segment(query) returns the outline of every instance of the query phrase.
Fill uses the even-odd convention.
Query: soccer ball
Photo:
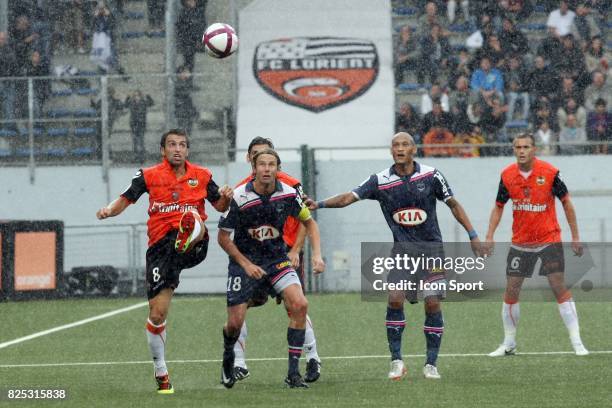
[[[207,28],[202,39],[206,53],[210,56],[217,58],[224,58],[234,53],[238,47],[238,38],[234,29],[230,25],[223,23],[214,23]]]

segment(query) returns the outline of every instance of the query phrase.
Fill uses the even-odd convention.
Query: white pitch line
[[[53,367],[80,366],[96,366],[119,365],[128,365],[151,364],[151,361],[120,361],[98,362],[49,363],[31,364],[8,364],[0,365],[0,369],[5,368],[30,368]],[[376,359],[389,358],[389,355],[364,355],[362,356],[335,356],[321,357],[322,360],[337,360],[360,359]],[[574,355],[574,352],[566,351],[554,351],[550,352],[518,352],[517,356],[525,355],[532,356]],[[221,363],[221,359],[200,359],[196,360],[168,360],[167,363],[180,364]],[[448,354],[440,354],[439,357],[448,357],[452,358],[461,357],[485,357],[489,355],[485,353],[450,353]],[[283,361],[288,357],[272,357],[268,358],[251,358],[247,360],[250,362]],[[590,351],[590,354],[612,354],[612,350],[603,350],[601,351]],[[413,354],[402,356],[405,358],[423,358],[424,355]]]
[[[148,302],[142,302],[130,306],[85,319],[71,323],[59,326],[29,335],[5,342],[0,343],[0,349],[1,349],[33,339],[50,334],[82,325],[95,321],[107,318],[139,308],[148,305]]]

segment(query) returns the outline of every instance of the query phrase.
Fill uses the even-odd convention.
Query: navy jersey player
[[[325,266],[321,256],[319,235],[316,226],[296,189],[278,180],[276,176],[281,159],[273,149],[264,149],[254,156],[255,179],[235,189],[229,209],[219,221],[218,243],[230,257],[228,269],[227,302],[228,318],[223,330],[224,347],[221,382],[225,387],[231,388],[236,380],[234,373],[234,347],[245,319],[248,303],[254,295],[264,289],[275,295],[281,295],[290,316],[287,338],[289,347],[289,369],[285,382],[290,388],[307,387],[299,372],[299,360],[304,344],[307,309],[308,303],[302,291],[300,281],[288,257],[282,231],[288,217],[294,217],[304,224],[311,239],[313,254],[313,269],[315,273],[323,271]]]
[[[450,209],[455,218],[468,232],[472,247],[475,252],[480,252],[480,242],[464,209],[454,197],[451,189],[441,172],[434,168],[416,162],[412,159],[416,152],[416,146],[411,135],[401,132],[392,137],[391,152],[394,162],[393,166],[371,176],[353,191],[338,195],[319,202],[307,201],[310,209],[325,208],[342,208],[363,199],[370,199],[378,201],[387,223],[393,234],[394,242],[427,243],[441,243],[442,239],[436,216],[436,200],[443,201]],[[426,378],[440,379],[436,364],[444,327],[440,301],[443,293],[424,293],[425,318],[424,329],[427,349],[426,361],[423,371]],[[387,335],[392,362],[389,379],[400,380],[406,373],[401,354],[401,340],[405,322],[403,307],[407,293],[402,291],[390,291],[388,295],[388,304],[386,316]],[[431,281],[444,278],[444,274],[421,271],[420,279]]]

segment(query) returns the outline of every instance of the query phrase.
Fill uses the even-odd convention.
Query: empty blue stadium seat
[[[76,92],[77,94],[82,96],[87,95],[93,95],[97,94],[99,90],[95,88],[80,88],[76,90]]]
[[[69,129],[67,128],[48,128],[47,131],[48,136],[56,136],[58,137],[63,136],[67,136],[69,132]]]
[[[11,153],[10,149],[8,149],[0,148],[0,157],[6,157],[11,156],[12,153]]]
[[[92,127],[83,127],[81,128],[75,128],[75,130],[74,132],[75,136],[92,136],[96,134],[96,129]]]
[[[42,153],[43,155],[54,156],[62,156],[66,155],[66,149],[64,148],[57,147],[53,148],[47,148],[43,149]]]
[[[90,147],[78,147],[80,148],[76,148],[72,149],[72,154],[75,155],[90,155],[94,153],[94,149]]]
[[[398,89],[402,91],[415,91],[419,90],[422,86],[421,84],[417,83],[404,83],[399,85],[398,84]]]
[[[470,31],[470,28],[468,24],[453,24],[449,26],[449,31],[457,33],[466,33]]]
[[[392,10],[393,13],[397,15],[406,16],[412,16],[417,14],[417,9],[410,7],[394,7]]]
[[[529,125],[527,121],[523,120],[513,120],[515,121],[510,121],[505,124],[505,127],[509,129],[524,129],[528,128]]]
[[[79,71],[78,75],[81,76],[95,76],[99,75],[99,73],[95,71],[89,71],[85,70],[83,71]]]
[[[13,137],[17,135],[17,132],[13,130],[7,129],[0,129],[0,137]]]
[[[52,91],[51,95],[54,97],[61,97],[68,96],[72,95],[72,90],[70,89],[61,89],[63,90],[58,90]]]
[[[547,13],[546,8],[544,5],[540,4],[536,4],[534,7],[534,11],[538,13]]]
[[[161,32],[156,32],[146,33],[147,37],[152,38],[165,38],[166,34],[165,31],[159,31]]]
[[[33,128],[33,133],[35,136],[39,136],[42,135],[43,131],[43,129],[41,128]],[[29,134],[29,129],[27,128],[21,128],[20,127],[19,132],[22,136],[28,136]]]
[[[121,34],[121,38],[126,39],[131,39],[144,37],[146,35],[144,32],[130,31],[126,31],[128,32],[124,32]]]
[[[30,155],[30,149],[28,148],[18,148],[16,151],[16,155],[22,157],[29,157]],[[40,154],[40,150],[38,149],[34,149],[34,154],[35,156]]]
[[[127,19],[136,20],[144,19],[145,18],[145,14],[144,12],[136,11],[126,11],[123,16]]]
[[[522,30],[533,31],[544,31],[547,29],[546,24],[542,23],[527,23],[525,24],[518,24],[517,27]]]
[[[92,108],[82,108],[80,109],[75,109],[73,113],[75,117],[93,117],[97,116],[97,112],[96,109]]]
[[[48,117],[53,118],[57,118],[68,117],[72,115],[72,113],[70,110],[63,108],[57,108],[55,109],[50,109],[47,113]]]

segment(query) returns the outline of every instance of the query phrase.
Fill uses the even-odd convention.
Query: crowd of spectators
[[[555,0],[543,1],[521,0],[437,0],[433,1],[411,0],[397,1],[405,6],[416,7],[420,14],[415,23],[400,25],[394,48],[396,85],[400,87],[407,82],[416,82],[421,96],[421,106],[404,103],[400,104],[396,118],[396,130],[410,132],[420,143],[446,146],[424,148],[422,154],[434,156],[462,156],[495,155],[509,152],[503,145],[511,139],[510,129],[528,129],[533,132],[544,154],[577,154],[584,153],[605,154],[612,151],[605,142],[612,142],[612,93],[610,55],[606,47],[607,14],[612,2],[605,0]],[[544,35],[528,35],[522,27],[538,19],[547,21]],[[499,145],[485,148],[447,146],[446,144],[486,143]],[[450,42],[458,26],[466,33],[464,43]]]

